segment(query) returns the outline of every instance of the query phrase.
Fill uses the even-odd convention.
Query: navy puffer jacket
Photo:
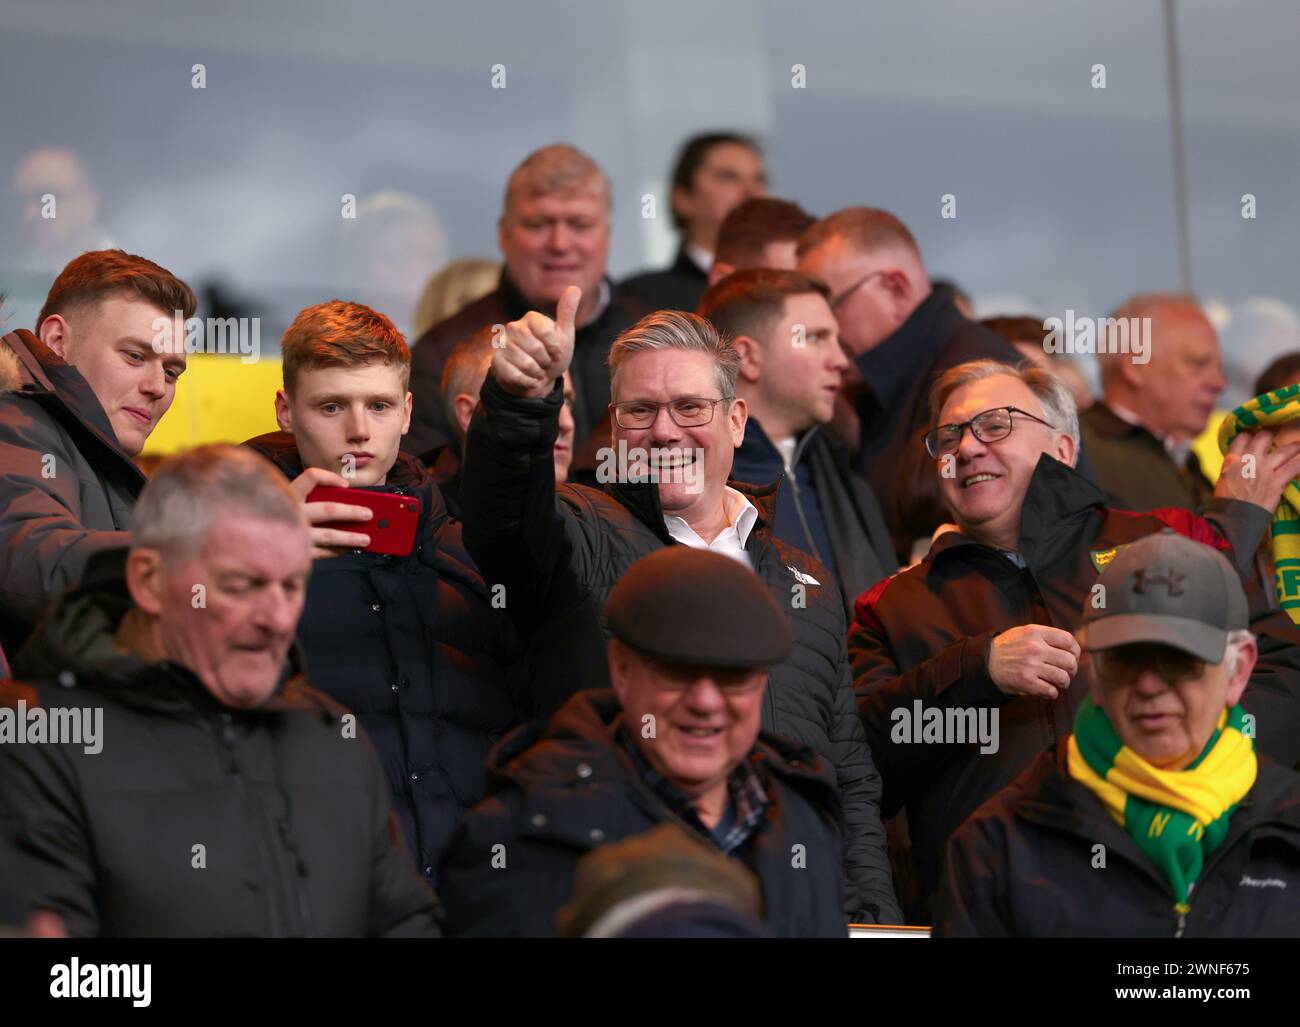
[[[462,546],[460,523],[451,519],[428,471],[414,458],[401,453],[384,486],[368,489],[420,497],[421,517],[414,551],[405,558],[355,551],[315,562],[298,631],[312,685],[352,709],[375,745],[393,792],[393,805],[421,870],[433,884],[440,858],[462,813],[484,795],[486,757],[495,740],[516,723],[516,707],[505,669],[511,656],[511,628],[503,613],[494,609],[483,579]],[[291,479],[304,470],[293,437],[277,431],[245,443],[268,458]]]

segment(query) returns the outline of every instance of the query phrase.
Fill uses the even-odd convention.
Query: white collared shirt
[[[665,525],[670,535],[678,542],[694,548],[711,550],[736,560],[753,570],[753,563],[745,548],[749,536],[757,520],[757,510],[745,496],[729,486],[724,489],[724,511],[729,523],[715,538],[712,543],[706,543],[687,523],[683,518],[673,515],[664,515]]]
[[[700,270],[707,273],[710,269],[714,260],[714,254],[687,240],[683,246],[685,253]]]

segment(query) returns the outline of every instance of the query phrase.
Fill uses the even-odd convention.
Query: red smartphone
[[[339,487],[319,486],[308,495],[307,502],[332,502],[367,507],[373,511],[370,521],[343,521],[323,522],[317,526],[370,535],[370,542],[364,551],[399,556],[408,555],[413,549],[421,508],[419,497]]]

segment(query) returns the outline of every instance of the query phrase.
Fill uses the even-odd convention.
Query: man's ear
[[[135,605],[151,617],[159,617],[163,603],[163,564],[161,551],[155,549],[140,548],[129,550],[126,566],[126,579],[128,591]]]
[[[1114,375],[1124,383],[1127,387],[1135,392],[1141,392],[1143,388],[1145,377],[1143,369],[1144,365],[1137,365],[1130,359],[1122,359],[1118,356],[1112,356],[1111,359],[1116,361]]]
[[[735,337],[733,341],[733,345],[740,359],[739,374],[744,381],[751,383],[757,383],[761,378],[763,359],[763,352],[761,344],[752,337],[743,334]]]
[[[277,424],[282,431],[293,433],[291,407],[284,388],[276,390],[275,403],[275,408]]]
[[[68,355],[68,345],[71,340],[71,327],[61,314],[51,314],[43,320],[38,331],[38,336],[44,345],[66,362],[70,363]]]
[[[735,272],[735,269],[733,265],[715,260],[711,265],[708,274],[708,285],[711,287]]]
[[[462,434],[467,434],[469,425],[478,402],[478,398],[466,393],[459,393],[453,399],[453,409]]]
[[[748,416],[746,403],[744,399],[738,397],[732,400],[728,416],[729,426],[734,447],[739,448],[744,442],[746,425]]]
[[[670,203],[672,213],[684,220],[688,220],[688,213],[682,209],[682,205],[688,201],[690,194],[688,191],[679,186],[674,186],[670,194]]]
[[[882,274],[882,284],[890,296],[896,324],[900,324],[907,319],[916,304],[916,289],[906,271],[898,267],[893,267]]]
[[[507,251],[506,241],[507,237],[507,215],[503,212],[499,219],[497,224],[498,238],[498,246],[503,256]]]
[[[1073,437],[1065,433],[1058,433],[1054,456],[1068,466],[1073,467],[1077,458],[1077,445]]]
[[[413,407],[413,394],[408,390],[405,395],[404,404],[404,416],[401,434],[406,435],[409,431]]]
[[[1238,704],[1249,681],[1258,657],[1258,647],[1256,641],[1252,638],[1238,644],[1239,654],[1235,672],[1228,682],[1226,705],[1230,707]]]

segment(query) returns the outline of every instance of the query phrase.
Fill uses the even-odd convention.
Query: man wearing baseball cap
[[[762,582],[751,571],[726,555],[672,545],[638,560],[612,589],[606,609],[611,690],[579,691],[547,722],[524,726],[504,738],[489,757],[488,797],[465,816],[438,878],[449,931],[462,936],[551,936],[556,913],[570,901],[578,862],[587,851],[673,822],[749,867],[762,885],[766,929],[778,936],[845,936],[840,803],[834,773],[811,749],[759,733],[769,668],[783,660],[793,642],[790,625]]]
[[[937,936],[1292,936],[1300,934],[1300,775],[1255,753],[1253,718],[1238,705],[1258,654],[1239,577],[1225,556],[1208,546],[1164,532],[1123,547],[1104,571],[1077,636],[1090,658],[1091,693],[1077,709],[1073,734],[977,811],[953,837],[935,910]]]

